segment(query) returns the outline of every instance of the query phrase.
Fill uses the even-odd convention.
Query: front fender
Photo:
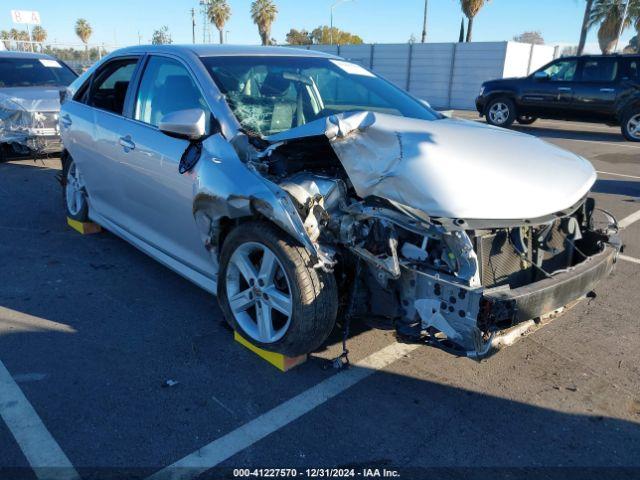
[[[271,221],[303,245],[317,259],[319,255],[317,247],[305,231],[303,223],[289,195],[276,184],[268,180],[240,159],[231,145],[219,134],[207,139],[203,144],[203,154],[195,169],[197,181],[194,187],[193,214],[206,248],[218,250],[221,230],[221,223],[224,219],[237,220],[253,217],[261,217]]]

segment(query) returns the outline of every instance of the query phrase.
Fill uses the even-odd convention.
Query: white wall
[[[345,46],[313,45],[307,48],[341,56],[370,69],[418,97],[427,100],[436,108],[475,109],[474,102],[483,81],[499,78],[525,76],[553,59],[555,50],[549,46],[509,42],[501,42],[397,44],[349,45]]]

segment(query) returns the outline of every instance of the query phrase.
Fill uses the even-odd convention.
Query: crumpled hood
[[[0,101],[5,98],[18,105],[24,110],[31,112],[37,111],[42,112],[60,112],[60,91],[63,87],[49,87],[26,87],[0,88]]]
[[[596,171],[587,160],[532,136],[464,120],[448,119],[429,121],[368,112],[333,115],[267,138],[271,142],[325,134],[330,142],[360,197],[377,196],[423,212],[432,217],[472,220],[519,220],[541,218],[571,207],[587,194],[596,180]]]

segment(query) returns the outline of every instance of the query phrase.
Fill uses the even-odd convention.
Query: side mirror
[[[542,71],[538,71],[534,73],[534,77],[533,78],[537,81],[548,81],[550,78],[548,74],[546,72]]]
[[[201,109],[188,109],[170,113],[162,117],[159,123],[159,130],[167,135],[178,138],[194,141],[198,140],[206,135],[206,113]]]

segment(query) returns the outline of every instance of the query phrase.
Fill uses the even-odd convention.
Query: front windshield
[[[439,114],[398,88],[356,64],[336,59],[309,57],[263,56],[234,57],[207,57],[202,60],[242,127],[249,132],[264,136],[275,134],[333,114],[355,111],[371,111],[427,120],[442,118]]]
[[[55,60],[44,58],[40,59],[36,58],[0,58],[0,88],[21,87],[50,86],[67,86],[76,79],[77,75],[67,67]]]

